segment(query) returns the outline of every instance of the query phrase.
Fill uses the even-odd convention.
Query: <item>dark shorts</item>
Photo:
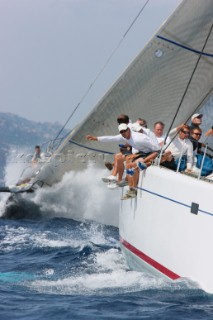
[[[154,152],[145,153],[141,152],[137,152],[139,153],[136,153],[134,159],[131,161],[133,162],[140,158],[145,158],[153,153]]]
[[[126,161],[129,162],[133,162],[140,158],[144,158],[152,154],[154,152],[147,153],[139,152],[134,154],[128,155],[126,155]]]

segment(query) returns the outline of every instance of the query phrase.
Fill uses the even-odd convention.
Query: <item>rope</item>
[[[79,146],[83,148],[97,152],[101,152],[102,153],[114,155],[114,153],[112,152],[107,151],[99,149],[97,149],[90,147],[87,146],[76,142],[74,140],[70,139],[69,142],[74,144],[75,145]]]
[[[54,140],[55,140],[59,137],[61,133],[64,129],[78,108],[82,103],[85,99],[92,88],[111,60],[115,53],[118,49],[131,29],[143,11],[150,0],[147,0],[140,10],[124,34],[118,44],[112,52],[108,58],[103,66],[98,73],[95,78],[90,85],[72,112],[63,126],[57,135]]]

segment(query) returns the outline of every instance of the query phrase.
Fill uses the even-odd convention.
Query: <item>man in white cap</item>
[[[191,122],[190,129],[191,130],[198,128],[200,129],[200,125],[202,124],[202,120],[203,114],[196,113],[198,114],[193,114],[191,118]],[[205,136],[209,136],[213,135],[213,125],[205,134]]]
[[[202,124],[202,120],[203,114],[195,113],[197,114],[193,114],[191,118],[191,123],[190,128],[191,130],[195,128],[200,128],[198,127]]]
[[[136,150],[143,152],[144,154],[152,152],[157,151],[159,150],[159,146],[156,138],[155,142],[154,139],[149,137],[147,134],[131,131],[127,124],[121,123],[118,127],[118,129],[120,133],[119,135],[111,136],[104,136],[96,137],[91,135],[87,135],[85,139],[90,140],[104,142],[116,142],[125,143],[131,146]]]
[[[87,140],[104,142],[118,142],[130,145],[136,153],[128,156],[128,162],[133,161],[139,158],[143,157],[143,162],[150,161],[154,159],[157,155],[160,148],[158,142],[152,138],[150,138],[147,134],[131,131],[127,124],[121,123],[118,127],[120,135],[110,136],[102,136],[98,137],[90,135],[87,135],[86,138]],[[135,169],[135,179],[130,179],[135,181],[132,185],[129,184],[130,189],[127,196],[123,199],[133,198],[131,197],[136,197],[137,193],[136,189],[138,177],[138,173]],[[145,165],[143,169],[147,166]]]
[[[120,153],[118,153],[114,155],[114,160],[113,167],[111,163],[105,163],[105,166],[110,170],[112,170],[111,175],[106,178],[102,178],[103,181],[107,183],[107,187],[111,189],[113,189],[119,187],[123,187],[127,185],[128,185],[127,177],[123,178],[124,168],[125,170],[124,162],[126,161],[127,155],[133,154],[138,152],[139,151],[134,149],[132,153],[132,147],[126,144],[119,144],[120,149]],[[123,115],[120,115],[117,119],[118,124],[123,124],[121,123],[127,124],[131,131],[139,132],[148,134],[150,137],[150,131],[151,130],[147,129],[147,121],[141,118],[138,118],[135,123],[133,123],[129,122],[129,116],[127,122]],[[111,165],[110,167],[107,165]]]

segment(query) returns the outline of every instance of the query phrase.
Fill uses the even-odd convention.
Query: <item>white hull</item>
[[[147,169],[141,176],[141,180],[139,184],[138,196],[136,199],[121,201],[119,221],[119,228],[121,245],[127,261],[131,269],[142,270],[146,269],[155,274],[161,274],[170,279],[175,280],[181,277],[186,277],[199,283],[202,288],[207,291],[213,293],[213,255],[212,251],[213,241],[213,207],[211,198],[212,194],[212,183],[204,181],[165,169],[153,166]]]

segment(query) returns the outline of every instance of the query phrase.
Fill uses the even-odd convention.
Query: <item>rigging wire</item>
[[[199,63],[202,56],[202,54],[205,48],[212,31],[213,27],[213,24],[212,24],[206,39],[203,46],[202,50],[200,51],[198,59],[195,65],[189,80],[182,97],[180,102],[173,119],[165,137],[164,142],[165,145],[166,143],[166,141],[170,131],[173,126],[175,120],[182,104],[187,92],[190,85],[193,77],[195,73]],[[170,140],[170,142],[166,149],[167,149],[171,142]],[[196,108],[197,110],[197,107]]]
[[[71,119],[78,108],[82,103],[85,99],[96,82],[107,66],[114,55],[115,53],[118,49],[133,26],[145,8],[150,0],[147,0],[131,23],[130,25],[125,32],[117,45],[109,56],[108,58],[92,82],[89,86],[85,93],[84,93],[82,97],[73,110],[63,126],[57,135],[54,140],[56,140],[60,135],[68,123]]]

